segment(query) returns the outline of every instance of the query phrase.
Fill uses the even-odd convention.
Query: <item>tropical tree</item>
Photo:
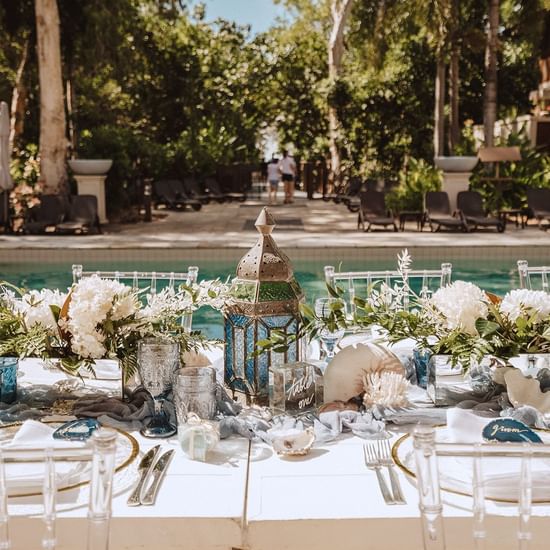
[[[353,0],[332,0],[331,5],[331,9],[332,27],[328,42],[328,69],[330,82],[330,86],[334,88],[338,86],[340,77],[342,72],[342,63],[344,52],[344,34],[347,22],[349,18],[353,4]],[[333,102],[329,101],[328,108],[329,136],[329,144],[331,160],[331,171],[334,183],[338,185],[341,180],[340,131],[340,124],[337,109]]]
[[[46,193],[61,193],[65,191],[67,179],[66,161],[67,153],[66,123],[61,61],[59,18],[57,0],[35,0],[37,46],[40,87],[40,149],[41,177],[44,182],[44,189]]]
[[[497,119],[497,64],[498,38],[500,13],[500,0],[488,0],[487,34],[485,56],[485,86],[483,102],[483,121],[485,146],[492,147],[494,143],[494,125]]]

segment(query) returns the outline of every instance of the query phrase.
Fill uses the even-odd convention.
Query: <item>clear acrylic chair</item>
[[[356,311],[354,300],[358,291],[363,291],[366,296],[375,285],[382,282],[390,286],[396,281],[402,279],[402,275],[398,270],[374,271],[359,271],[337,272],[333,266],[324,266],[325,283],[331,287],[342,286],[345,293],[344,298],[348,304],[348,310],[353,315]],[[429,296],[435,289],[451,284],[452,268],[452,263],[442,263],[440,269],[430,270],[410,270],[406,272],[406,278],[412,287],[418,286],[418,293],[423,296]],[[408,304],[406,295],[404,306],[406,310]]]
[[[541,278],[540,285],[540,289],[546,292],[550,292],[550,288],[548,280],[550,273],[550,266],[541,266],[531,267],[526,260],[519,260],[517,263],[520,288],[527,289],[538,288],[539,284],[533,284],[532,276],[539,277]]]
[[[9,550],[13,547],[10,535],[10,518],[8,504],[8,491],[5,464],[11,462],[44,462],[43,503],[43,518],[44,528],[41,546],[42,550],[56,550],[56,499],[57,495],[55,463],[60,461],[75,460],[91,463],[90,472],[91,476],[87,520],[87,550],[108,550],[111,512],[112,491],[117,435],[114,430],[98,429],[92,436],[90,446],[74,449],[38,449],[26,447],[12,447],[0,449],[0,549]]]
[[[181,284],[191,285],[197,282],[199,269],[197,266],[189,266],[187,272],[161,272],[154,271],[150,272],[132,271],[85,271],[82,265],[78,264],[73,264],[72,269],[73,283],[76,283],[84,277],[97,276],[104,279],[113,279],[127,284],[136,290],[141,288],[148,287],[149,292],[153,294],[157,293],[159,281],[170,288],[174,288],[176,283]],[[192,314],[188,314],[183,317],[182,324],[188,331],[191,331],[192,323]]]
[[[499,443],[495,442],[470,444],[452,443],[438,443],[435,439],[435,428],[419,424],[414,430],[413,440],[423,539],[423,549],[428,550],[442,550],[446,549],[443,509],[438,458],[446,457],[471,459],[473,477],[471,489],[473,521],[471,534],[473,539],[472,545],[465,541],[464,548],[485,549],[488,531],[487,526],[487,481],[484,475],[491,471],[487,466],[487,459],[500,460],[512,458],[520,461],[517,488],[517,527],[516,536],[518,550],[529,550],[531,538],[531,519],[533,503],[533,475],[532,464],[535,459],[550,459],[550,445],[523,443]]]

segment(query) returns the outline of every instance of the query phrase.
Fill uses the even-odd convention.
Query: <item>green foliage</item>
[[[501,146],[520,146],[522,161],[501,163],[500,170],[500,176],[511,179],[496,186],[493,181],[483,179],[494,175],[488,166],[479,163],[474,172],[471,179],[471,188],[480,192],[484,198],[485,202],[489,210],[497,210],[502,207],[513,208],[527,208],[526,190],[530,188],[550,188],[550,159],[547,154],[532,147],[523,132],[519,133],[512,133],[505,139],[496,143]]]
[[[423,160],[411,158],[408,163],[408,166],[399,173],[399,186],[392,190],[386,197],[386,204],[395,212],[407,210],[414,211],[423,211],[423,206],[424,196],[427,191],[437,191],[441,189],[441,172]]]

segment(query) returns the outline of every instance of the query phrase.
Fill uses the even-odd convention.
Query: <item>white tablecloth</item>
[[[407,506],[389,506],[383,503],[374,472],[364,466],[361,438],[348,435],[335,442],[317,446],[305,457],[282,460],[264,443],[250,444],[242,438],[232,438],[221,443],[208,463],[193,462],[185,457],[174,439],[161,442],[165,448],[175,448],[176,452],[154,506],[133,508],[126,505],[129,490],[114,497],[111,530],[111,550],[187,550],[247,548],[254,550],[391,550],[420,549],[422,545],[416,488],[400,473]],[[471,548],[469,499],[446,493],[446,520],[448,549]],[[85,547],[85,505],[60,513],[59,530],[60,550],[74,550]],[[497,517],[489,535],[496,538],[486,548],[515,548],[516,519]],[[31,529],[23,518],[16,523],[12,533],[17,549],[39,548],[42,526],[36,519]],[[547,548],[550,507],[536,507],[536,514],[545,517],[535,518],[535,535],[532,548]],[[35,499],[13,499],[11,508],[20,513]],[[142,452],[157,443],[132,433],[138,441]],[[64,493],[61,498],[64,503],[76,499],[75,491]],[[495,504],[494,508],[511,514],[511,507]],[[32,370],[23,365],[22,369],[28,381]]]

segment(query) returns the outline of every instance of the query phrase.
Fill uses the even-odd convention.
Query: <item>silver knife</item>
[[[168,467],[174,452],[173,448],[162,455],[154,466],[152,473],[152,481],[150,486],[142,497],[141,502],[142,505],[150,505],[154,504],[159,487]]]
[[[142,458],[138,467],[138,472],[140,472],[140,478],[135,488],[129,497],[127,503],[128,506],[139,506],[141,503],[140,497],[144,484],[152,470],[152,467],[160,451],[160,445],[156,445],[147,452]]]

